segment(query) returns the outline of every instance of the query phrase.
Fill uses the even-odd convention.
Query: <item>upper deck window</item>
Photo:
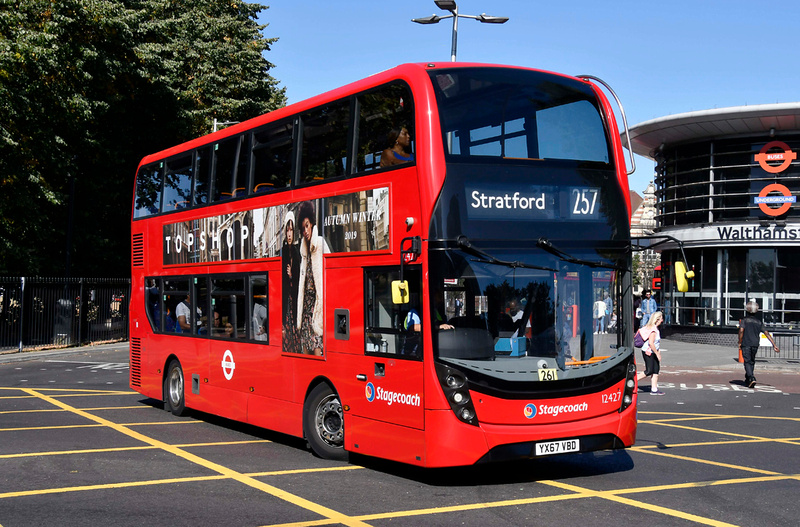
[[[430,72],[436,93],[448,160],[455,161],[482,157],[508,159],[593,161],[609,164],[610,152],[603,120],[595,96],[590,87],[582,82],[546,73],[513,69],[487,68],[466,68]]]
[[[201,148],[196,151],[196,172],[194,180],[194,205],[207,205],[209,200],[210,182],[211,148],[207,146]]]
[[[239,135],[219,142],[214,147],[214,170],[213,185],[214,201],[247,195],[247,183],[248,177],[247,170],[249,156],[247,152],[249,135]]]
[[[253,193],[259,193],[287,187],[291,184],[293,149],[293,125],[291,121],[281,123],[271,124],[255,131],[253,149]]]
[[[414,162],[414,139],[415,135],[413,101],[410,91],[406,85],[398,83],[382,87],[359,96],[359,113],[357,145],[356,172],[370,171],[384,167],[408,164]],[[382,159],[385,152],[394,148],[398,150],[402,148],[405,152],[396,157],[392,155],[393,159]],[[404,128],[407,132],[408,144],[398,145],[397,143]]]
[[[137,174],[136,185],[136,195],[134,207],[134,218],[145,217],[153,214],[157,214],[160,210],[162,190],[161,188],[162,184],[163,162],[142,167]]]
[[[345,175],[347,170],[347,150],[350,109],[349,99],[343,99],[314,110],[305,114],[301,117],[303,125],[302,140],[302,161],[299,179],[303,182],[311,182],[334,178]]]
[[[192,155],[188,154],[171,160],[166,163],[166,167],[164,187],[164,212],[186,208],[191,205],[192,180]]]

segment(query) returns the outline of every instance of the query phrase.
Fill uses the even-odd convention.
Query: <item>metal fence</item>
[[[130,296],[130,279],[80,278],[54,278],[0,277],[0,352],[16,350],[59,348],[91,343],[119,341],[128,339],[128,304]]]
[[[774,339],[780,350],[780,354],[776,354],[772,347],[760,347],[758,356],[764,358],[777,358],[791,360],[800,360],[800,334],[794,333],[783,333],[779,331],[775,332],[770,331]]]

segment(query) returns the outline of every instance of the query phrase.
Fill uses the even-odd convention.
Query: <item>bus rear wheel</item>
[[[307,440],[313,452],[323,459],[346,461],[350,458],[348,452],[344,450],[344,422],[342,405],[338,395],[326,384],[320,384],[313,389],[306,401],[304,416],[304,428]]]
[[[164,381],[163,393],[165,402],[165,409],[171,411],[173,415],[179,416],[184,415],[186,409],[185,405],[184,374],[181,364],[177,359],[173,359],[169,363]]]

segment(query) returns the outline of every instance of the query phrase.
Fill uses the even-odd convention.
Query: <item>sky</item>
[[[727,107],[800,101],[800,62],[797,58],[800,1],[769,3],[756,0],[579,0],[555,1],[527,0],[456,0],[460,14],[506,16],[511,20],[500,26],[462,18],[458,22],[457,61],[517,65],[573,75],[586,74],[597,76],[611,85],[622,102],[630,126],[668,115]],[[279,38],[265,57],[276,66],[270,73],[284,87],[290,104],[401,64],[450,60],[452,20],[444,20],[433,26],[411,23],[412,18],[449,14],[436,6],[433,0],[407,0],[401,3],[384,0],[260,0],[270,7],[259,14],[265,36]],[[653,178],[654,162],[636,155],[636,171],[630,178],[630,188],[641,193]]]

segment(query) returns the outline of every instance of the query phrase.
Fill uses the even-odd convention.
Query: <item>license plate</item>
[[[535,455],[540,456],[574,452],[580,451],[580,446],[579,439],[571,439],[567,440],[537,443],[535,445]]]

